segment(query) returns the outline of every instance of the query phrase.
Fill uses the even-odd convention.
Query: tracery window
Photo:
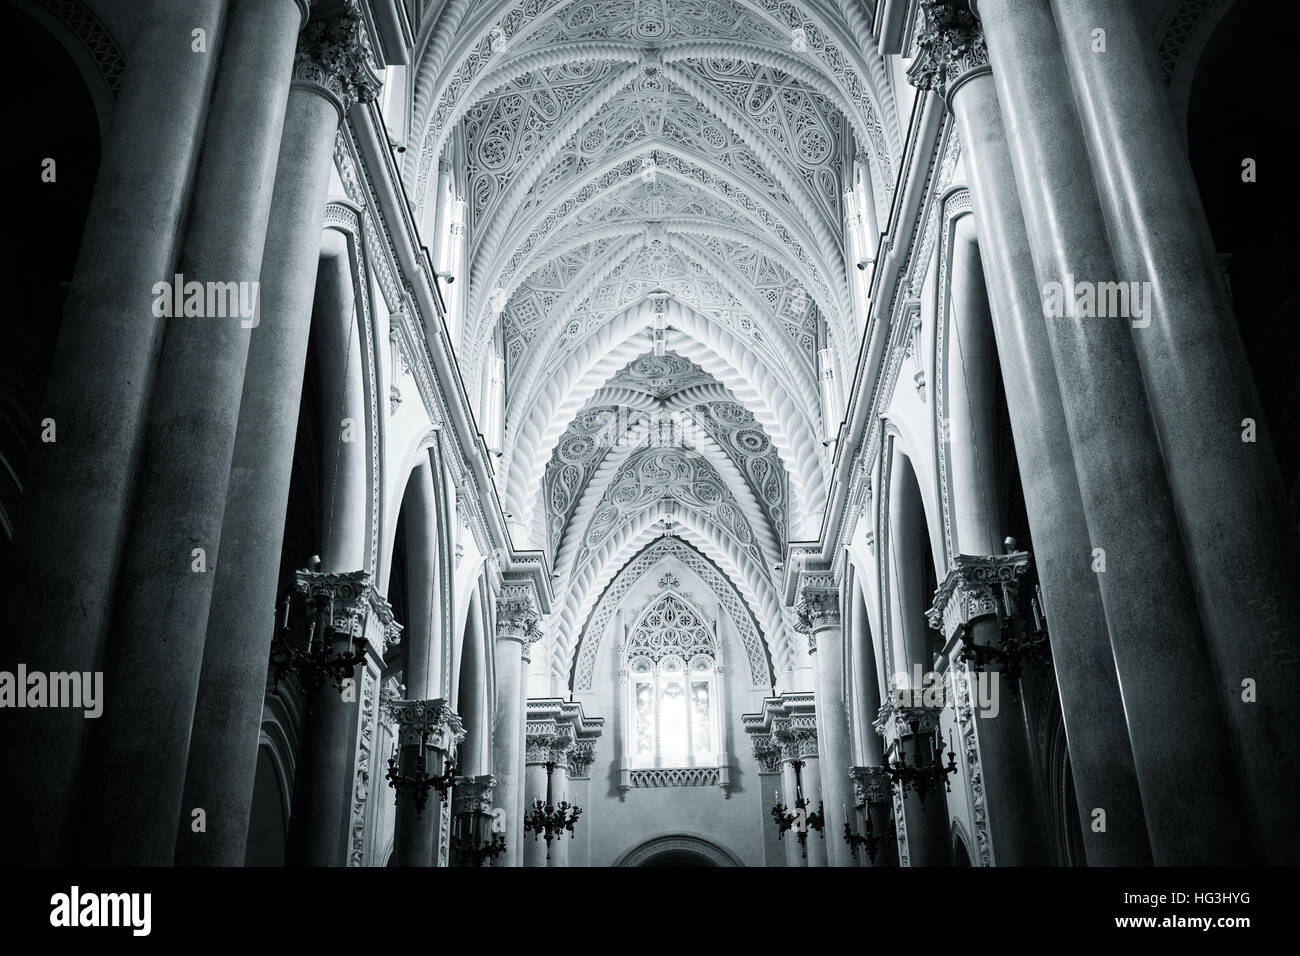
[[[719,762],[719,707],[716,678],[717,648],[715,631],[683,598],[669,591],[651,603],[628,633],[623,657],[627,673],[627,752],[631,769],[717,767]]]

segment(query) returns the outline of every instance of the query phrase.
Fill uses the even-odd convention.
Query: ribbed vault
[[[494,355],[504,361],[503,442],[496,479],[519,546],[547,550],[562,598],[550,623],[553,673],[570,672],[580,624],[610,578],[666,521],[710,558],[748,604],[778,668],[792,660],[775,581],[787,541],[815,533],[829,483],[822,387],[842,388],[859,352],[846,266],[844,195],[855,157],[866,162],[881,220],[886,219],[902,145],[889,83],[858,5],[827,0],[796,5],[777,0],[447,0],[413,64],[417,148],[405,154],[406,174],[417,208],[428,202],[443,146],[462,142],[467,166],[458,187],[468,218],[463,320],[457,331],[457,355],[470,395],[490,394],[484,376]]]

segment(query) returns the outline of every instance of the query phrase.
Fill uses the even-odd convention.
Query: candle
[[[284,605],[283,629],[287,630],[289,626],[290,600],[290,595],[286,593]]]

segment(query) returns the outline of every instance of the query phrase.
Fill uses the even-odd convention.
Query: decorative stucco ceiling
[[[530,538],[515,544],[548,550],[564,599],[551,624],[554,671],[568,673],[584,613],[664,518],[736,584],[781,668],[792,659],[774,584],[786,541],[808,534],[820,519],[828,481],[820,392],[824,363],[842,380],[855,366],[859,342],[849,297],[842,205],[853,156],[865,156],[882,214],[888,210],[901,146],[889,84],[857,2],[762,0],[448,0],[414,67],[419,150],[408,152],[406,174],[418,206],[427,201],[438,158],[454,136],[463,147],[470,273],[456,349],[470,394],[477,392],[495,338],[503,343],[508,385],[499,487],[505,508]]]

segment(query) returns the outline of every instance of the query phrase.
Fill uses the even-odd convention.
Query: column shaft
[[[1067,316],[1046,318],[1093,551],[1076,557],[1097,570],[1130,733],[1154,859],[1157,864],[1234,863],[1252,858],[1251,848],[1221,707],[1213,693],[1213,680],[1175,514],[1126,319]],[[1076,278],[1091,284],[1114,281],[1114,268],[1056,32],[1046,0],[983,0],[979,3],[1039,283],[1047,300],[1055,288],[1074,306]]]
[[[1216,694],[1228,721],[1257,838],[1270,864],[1300,863],[1300,830],[1294,824],[1293,782],[1300,777],[1300,746],[1287,728],[1300,706],[1300,551],[1282,480],[1196,183],[1157,65],[1149,33],[1132,5],[1118,0],[1054,0],[1053,6],[1121,279],[1148,284],[1150,312],[1132,334],[1147,386],[1216,673]],[[1242,684],[1248,677],[1261,683],[1255,700],[1243,702]],[[1092,30],[1106,28],[1106,52],[1092,52]],[[1247,417],[1257,422],[1256,441],[1243,442],[1242,427]]]
[[[270,647],[273,634],[284,528],[333,147],[338,124],[338,107],[317,88],[296,84],[289,95],[261,274],[263,320],[252,333],[221,538],[222,565],[217,569],[190,746],[183,806],[207,808],[208,833],[194,835],[183,816],[175,862],[184,865],[240,865],[244,862]]]
[[[523,755],[524,705],[524,675],[523,646],[520,640],[509,637],[498,637],[496,647],[496,676],[497,680],[493,744],[493,775],[497,778],[496,805],[506,812],[506,852],[496,859],[495,866],[521,866],[523,785],[520,772]]]
[[[833,866],[852,866],[852,857],[843,839],[843,828],[846,821],[846,809],[852,805],[854,799],[849,771],[851,764],[848,715],[843,693],[843,662],[842,631],[839,626],[827,626],[816,631],[813,637],[816,642],[816,707],[823,800],[826,820],[825,833],[829,864]]]
[[[804,795],[808,803],[804,811],[810,815],[818,812],[820,806],[825,813],[822,776],[823,770],[820,757],[822,742],[818,739],[818,754],[804,757],[804,767],[802,772]],[[830,835],[825,825],[821,834],[809,827],[807,835],[807,865],[811,867],[828,867],[828,842]]]
[[[525,812],[531,810],[535,802],[546,802],[547,778],[544,756],[535,759],[530,756],[527,760],[525,768],[524,806]],[[548,867],[547,852],[547,845],[544,841],[544,836],[531,831],[524,836],[523,847],[523,867]]]
[[[1150,865],[1151,857],[1124,712],[1097,577],[1080,558],[1091,547],[1055,368],[1046,332],[1034,269],[993,79],[987,70],[966,78],[950,95],[971,187],[974,219],[1026,507],[1033,537],[1034,558],[1050,622],[1050,638],[1088,862],[1095,865]],[[1091,829],[1093,808],[1106,809],[1107,831],[1099,834]]]
[[[201,316],[173,316],[167,323],[145,436],[147,444],[130,535],[124,553],[106,682],[112,702],[97,729],[83,790],[91,796],[81,811],[87,858],[95,863],[168,864],[173,861],[189,744],[237,424],[252,317],[231,314],[229,295],[213,315],[215,295],[206,295]],[[233,0],[216,79],[178,272],[186,283],[238,283],[240,305],[256,316],[256,296],[296,40],[305,9],[295,0]],[[138,822],[128,829],[119,823],[127,817]]]
[[[139,11],[139,26],[106,140],[42,410],[57,426],[57,442],[35,443],[7,568],[5,604],[10,610],[4,665],[10,672],[18,662],[45,672],[100,671],[115,577],[130,518],[129,508],[153,373],[165,322],[149,315],[152,284],[172,275],[226,15],[226,0],[199,0],[180,6],[168,0],[149,0]],[[9,851],[14,862],[49,865],[56,862],[75,787],[74,780],[92,724],[74,709],[8,711],[0,737],[0,806],[14,826]],[[197,26],[208,31],[209,53],[195,55],[188,39]]]

